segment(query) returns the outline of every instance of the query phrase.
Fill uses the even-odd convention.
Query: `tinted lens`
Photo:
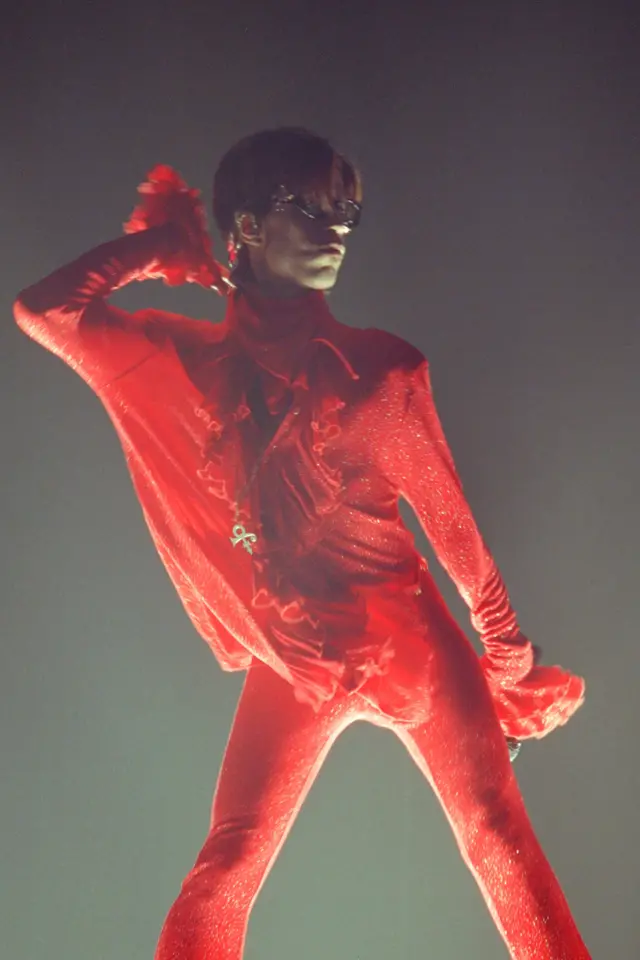
[[[336,201],[336,211],[340,215],[342,223],[352,229],[359,225],[361,213],[361,208],[359,204],[352,200]]]
[[[329,213],[321,204],[301,196],[295,196],[288,193],[285,187],[281,186],[278,191],[272,198],[272,202],[276,211],[282,211],[286,205],[291,204],[297,208],[303,214],[311,219],[321,221],[333,221],[352,229],[358,226],[361,218],[361,205],[350,199],[334,201],[333,212]]]
[[[314,220],[321,220],[328,217],[327,212],[323,209],[321,205],[313,201],[301,197],[299,198],[295,198],[294,203],[305,215]]]
[[[339,223],[352,229],[356,227],[360,221],[361,209],[360,205],[351,200],[339,200],[334,203],[333,210],[333,214],[329,214],[320,204],[301,198],[295,198],[294,203],[304,214],[312,219],[319,220],[337,220]]]

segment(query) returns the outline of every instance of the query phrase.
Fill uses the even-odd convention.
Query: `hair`
[[[269,212],[273,196],[281,184],[296,195],[301,193],[315,200],[346,198],[360,202],[362,198],[362,184],[359,171],[325,139],[303,128],[293,127],[281,127],[255,133],[240,140],[224,155],[215,173],[213,185],[213,214],[217,227],[225,241],[233,234],[235,227],[235,214],[240,211],[253,213],[259,220]]]

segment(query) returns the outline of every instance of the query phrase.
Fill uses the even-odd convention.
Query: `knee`
[[[192,868],[184,878],[181,887],[181,898],[187,897],[192,910],[202,909],[209,910],[213,904],[220,902],[225,903],[232,888],[237,908],[247,908],[259,888],[271,858],[268,844],[262,841],[255,825],[247,818],[234,818],[214,825],[209,834]]]
[[[214,868],[220,871],[227,872],[246,863],[259,855],[260,849],[264,844],[260,842],[261,835],[256,818],[251,816],[240,816],[216,822],[212,828],[194,866],[194,872],[200,872]]]
[[[256,854],[256,828],[249,818],[239,817],[214,824],[193,867],[183,881],[180,892],[166,919],[156,953],[156,960],[167,960],[179,957],[240,957],[249,913],[265,873],[264,865]]]

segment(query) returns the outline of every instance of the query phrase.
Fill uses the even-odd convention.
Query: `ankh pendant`
[[[244,548],[250,554],[254,553],[251,544],[257,542],[257,536],[253,533],[247,531],[242,523],[238,523],[234,525],[232,532],[233,536],[229,538],[234,547],[240,542]]]

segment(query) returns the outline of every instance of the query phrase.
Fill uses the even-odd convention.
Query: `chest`
[[[292,383],[275,377],[236,357],[187,371],[203,400],[200,413],[202,464],[200,475],[207,480],[216,475],[215,489],[223,487],[230,502],[258,491],[262,502],[298,500],[301,511],[315,515],[334,508],[337,501],[345,499],[354,484],[371,486],[378,471],[378,455],[382,441],[380,400],[374,384],[364,377],[350,378],[343,367],[329,359]]]
[[[240,422],[238,433],[239,446],[246,471],[256,471],[274,481],[279,474],[289,475],[295,468],[306,473],[333,471],[339,472],[344,480],[361,477],[376,469],[376,443],[381,441],[376,412],[373,404],[353,391],[350,396],[342,398],[330,393],[313,393],[308,390],[286,390],[276,404],[269,405],[257,382],[247,390],[248,416]]]

